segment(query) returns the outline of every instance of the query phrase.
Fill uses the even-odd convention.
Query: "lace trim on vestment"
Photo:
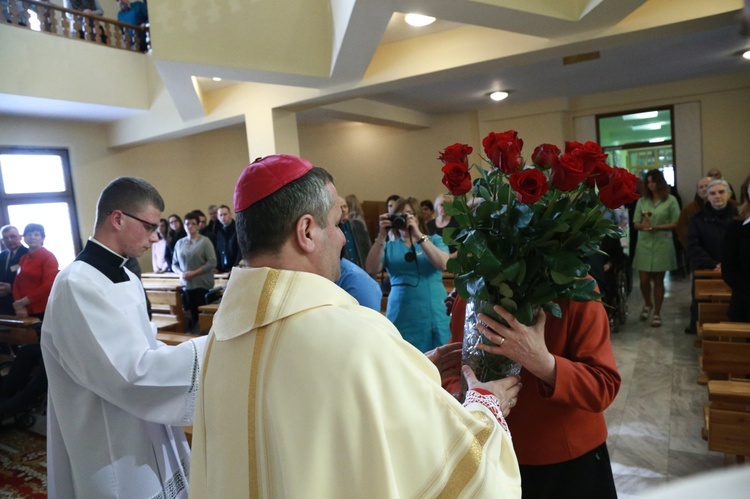
[[[471,403],[478,403],[484,406],[491,411],[501,426],[508,434],[510,437],[510,432],[504,417],[501,412],[499,400],[493,394],[484,394],[474,390],[469,390],[466,395],[464,406],[466,406]]]
[[[185,459],[186,458],[180,459],[181,467],[163,484],[163,489],[160,493],[153,496],[149,499],[174,499],[178,497],[182,491],[186,491],[188,484],[188,480],[189,468]]]

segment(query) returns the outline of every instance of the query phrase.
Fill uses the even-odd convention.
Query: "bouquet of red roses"
[[[444,231],[446,243],[457,247],[457,255],[448,261],[448,270],[456,275],[455,286],[461,296],[499,304],[514,314],[519,321],[528,325],[533,323],[534,309],[540,306],[557,317],[561,317],[561,310],[554,300],[561,298],[583,301],[599,299],[600,295],[595,290],[595,281],[586,278],[589,268],[582,258],[599,250],[599,245],[605,236],[622,237],[621,231],[608,212],[638,198],[635,190],[637,178],[624,169],[609,166],[601,147],[593,142],[566,142],[564,153],[555,145],[543,144],[536,147],[531,156],[532,165],[526,165],[521,154],[524,143],[513,129],[502,133],[490,133],[482,141],[488,167],[469,166],[470,145],[456,143],[445,148],[439,158],[443,163],[443,183],[455,197],[453,203],[445,203],[445,209],[457,222],[460,227]],[[476,168],[482,176],[472,182],[469,168]],[[471,207],[466,194],[472,192]]]

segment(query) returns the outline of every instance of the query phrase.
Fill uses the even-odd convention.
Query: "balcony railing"
[[[91,14],[87,14],[42,1],[32,0],[8,0],[8,13],[3,13],[7,22],[18,27],[28,29],[36,29],[30,22],[32,17],[29,12],[29,8],[35,12],[39,23],[38,31],[58,36],[76,39],[131,51],[147,52],[150,48],[150,35],[148,26],[143,27],[129,24]]]

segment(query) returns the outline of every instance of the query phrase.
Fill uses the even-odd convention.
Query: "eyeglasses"
[[[131,214],[127,213],[123,211],[122,214],[126,216],[142,223],[144,228],[150,233],[154,232],[158,229],[159,225],[158,224],[154,224],[139,218]]]

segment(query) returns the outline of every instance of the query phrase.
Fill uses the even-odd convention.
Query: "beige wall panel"
[[[335,176],[337,189],[341,195],[356,194],[360,200],[383,200],[391,194],[433,199],[446,190],[442,184],[441,162],[437,159],[441,150],[456,142],[468,143],[477,151],[479,147],[475,113],[456,114],[436,118],[433,128],[418,130],[406,130],[368,124],[339,122],[325,125],[301,127],[299,133],[301,154],[318,166],[324,167]]]

